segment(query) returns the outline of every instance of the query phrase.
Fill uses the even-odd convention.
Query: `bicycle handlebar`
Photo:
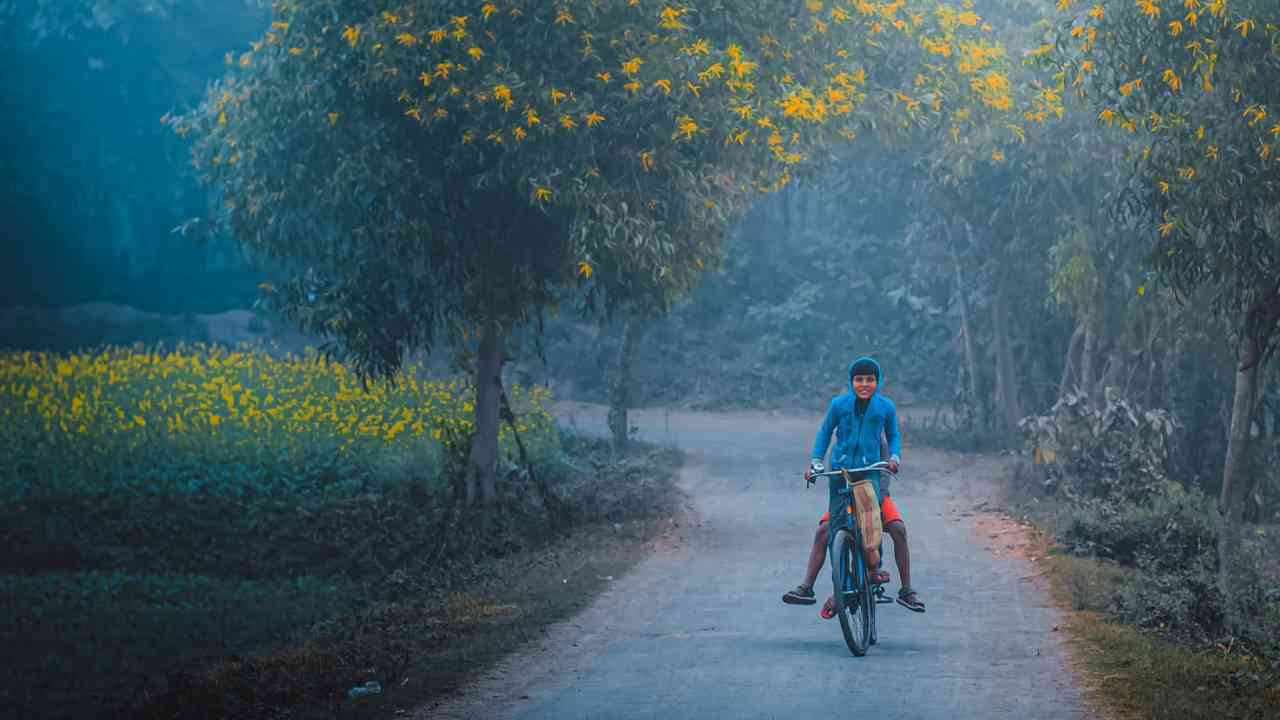
[[[880,461],[864,467],[833,470],[817,473],[811,473],[809,477],[812,478],[842,476],[845,473],[856,473],[876,471],[882,472],[894,477],[896,477],[896,473],[890,469],[889,463],[885,461]]]

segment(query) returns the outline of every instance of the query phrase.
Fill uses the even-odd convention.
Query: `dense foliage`
[[[607,299],[676,295],[721,254],[717,238],[743,190],[781,187],[829,136],[854,137],[868,117],[902,106],[906,123],[946,110],[975,123],[981,114],[962,102],[1003,110],[1013,107],[999,49],[982,40],[975,13],[917,12],[903,2],[859,5],[856,12],[814,1],[796,17],[792,8],[758,1],[728,9],[668,7],[656,13],[639,2],[470,4],[408,4],[370,13],[363,3],[277,3],[273,28],[250,50],[233,59],[242,72],[217,86],[200,112],[169,118],[176,131],[198,137],[196,160],[227,193],[224,221],[237,238],[309,269],[280,298],[308,327],[333,334],[372,369],[392,369],[406,348],[430,343],[440,318],[519,324],[576,276]],[[937,55],[951,56],[954,42],[972,56],[953,69],[924,62],[914,77],[887,58],[911,54],[918,38]],[[918,100],[895,88],[906,83]],[[377,255],[365,248],[377,237]]]
[[[1042,516],[1047,511],[1058,540],[1072,553],[1090,556],[1122,569],[1094,605],[1136,625],[1200,647],[1227,637],[1244,652],[1274,658],[1280,650],[1276,640],[1280,624],[1280,599],[1263,563],[1265,531],[1255,534],[1227,568],[1220,570],[1217,549],[1225,522],[1216,511],[1214,499],[1195,484],[1172,480],[1167,444],[1175,432],[1168,412],[1145,409],[1109,390],[1102,406],[1091,405],[1088,398],[1073,392],[1058,403],[1050,415],[1027,417],[1021,425],[1035,465],[1023,474],[1019,491],[1034,499],[1028,510]]]

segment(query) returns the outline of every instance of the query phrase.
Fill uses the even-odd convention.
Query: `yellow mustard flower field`
[[[358,462],[405,451],[465,452],[472,430],[474,389],[462,381],[437,382],[422,380],[420,367],[409,367],[393,378],[365,383],[346,366],[309,350],[304,356],[275,357],[262,350],[196,346],[168,351],[115,348],[65,355],[24,352],[0,354],[0,444],[19,465],[7,492],[21,494],[59,489],[58,483],[83,482],[85,473],[98,472],[103,482],[126,482],[147,476],[147,482],[172,485],[174,478],[156,478],[143,463],[157,456],[183,459],[183,465],[210,463],[257,463],[286,468],[328,457]],[[555,422],[545,406],[549,392],[538,387],[527,391],[519,386],[508,389],[526,445],[543,446],[556,442]],[[501,429],[503,451],[515,452],[508,426]]]

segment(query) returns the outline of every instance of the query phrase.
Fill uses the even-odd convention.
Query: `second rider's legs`
[[[908,609],[917,612],[925,612],[925,606],[913,588],[911,583],[910,558],[906,526],[901,514],[891,496],[886,496],[882,502],[882,520],[885,532],[893,539],[896,564],[899,570],[900,584],[897,602]]]
[[[910,563],[910,555],[905,523],[899,516],[892,519],[886,517],[885,531],[893,539],[895,560],[901,581],[900,601],[904,606],[917,611],[923,611],[924,605],[918,598],[911,586]],[[803,604],[812,603],[813,593],[812,589],[826,560],[829,526],[829,522],[825,519],[816,530],[803,582],[799,588],[784,595],[784,602]],[[877,562],[873,565],[868,557],[868,567],[878,567],[880,558],[876,557]],[[825,606],[830,611],[832,599],[829,597]]]

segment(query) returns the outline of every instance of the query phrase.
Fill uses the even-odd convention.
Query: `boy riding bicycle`
[[[822,460],[830,444],[832,431],[837,434],[831,460],[833,470],[865,466],[881,459],[882,441],[887,441],[890,471],[896,473],[900,462],[901,442],[894,403],[877,392],[882,373],[877,361],[865,356],[857,359],[849,366],[849,393],[833,398],[814,445],[809,469],[804,474],[808,483],[813,473],[823,472]],[[874,472],[869,477],[881,502],[882,522],[885,531],[893,538],[895,557],[902,583],[897,602],[910,610],[924,613],[925,607],[910,583],[910,564],[905,523],[889,492],[889,483]],[[847,502],[836,493],[845,484],[843,479],[833,476],[829,481],[829,510],[819,521],[803,584],[783,595],[783,602],[791,604],[812,604],[816,602],[813,585],[825,561],[830,520]],[[877,557],[867,559],[872,581],[882,585],[890,580],[889,573],[879,569]],[[829,597],[820,614],[825,618],[834,617],[835,609]]]

